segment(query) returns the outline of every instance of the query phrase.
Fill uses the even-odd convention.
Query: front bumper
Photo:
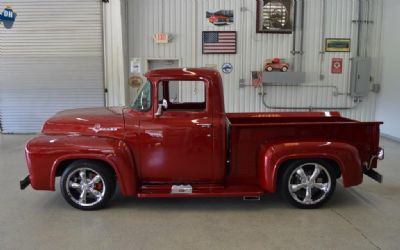
[[[29,175],[27,176],[22,180],[20,182],[20,189],[23,190],[29,185],[31,184],[30,177]]]

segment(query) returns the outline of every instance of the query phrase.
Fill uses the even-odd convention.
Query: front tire
[[[71,163],[62,174],[60,185],[61,187],[61,192],[65,200],[73,207],[83,210],[95,210],[104,207],[112,197],[115,191],[116,183],[115,176],[106,165],[95,161],[85,160],[81,160]]]
[[[317,208],[321,206],[330,199],[333,194],[336,187],[336,178],[331,164],[323,160],[311,159],[309,160],[297,160],[289,164],[283,173],[280,185],[282,196],[292,205],[299,208],[304,208],[308,209],[313,208]]]

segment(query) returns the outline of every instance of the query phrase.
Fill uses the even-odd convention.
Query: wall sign
[[[168,43],[169,41],[169,37],[168,33],[159,32],[154,34],[153,38],[155,42],[155,43],[164,44]]]
[[[203,31],[202,38],[202,53],[205,54],[236,54],[236,35],[237,37],[236,31]]]
[[[206,17],[209,23],[215,26],[222,26],[226,25],[233,24],[234,20],[234,15],[233,10],[220,10],[216,11],[207,11],[206,13]]]
[[[342,74],[343,72],[343,59],[341,58],[332,58],[331,67],[331,73],[336,74]]]
[[[351,40],[347,38],[327,38],[325,42],[325,51],[328,52],[350,52],[350,48]]]
[[[256,33],[292,33],[294,15],[293,4],[293,0],[257,0]]]
[[[233,71],[233,67],[231,63],[224,63],[221,68],[222,72],[226,74],[229,74]]]
[[[13,24],[15,21],[17,15],[16,12],[15,13],[10,5],[6,5],[5,9],[0,13],[0,22],[2,22],[5,28],[9,29],[12,28]]]

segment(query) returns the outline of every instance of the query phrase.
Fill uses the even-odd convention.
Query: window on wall
[[[292,0],[257,0],[257,33],[291,33],[293,26],[293,4]]]
[[[168,111],[202,111],[206,109],[205,90],[205,83],[202,81],[162,81],[158,83],[158,100],[160,101],[164,99],[168,101]]]

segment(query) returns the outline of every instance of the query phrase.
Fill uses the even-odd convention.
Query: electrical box
[[[371,68],[371,58],[363,58],[357,57],[352,60],[351,81],[351,96],[354,97],[362,97],[367,96],[370,90]]]

